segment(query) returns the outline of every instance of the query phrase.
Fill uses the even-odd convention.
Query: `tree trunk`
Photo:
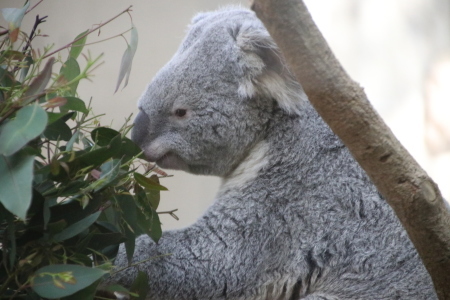
[[[439,299],[450,299],[450,214],[436,185],[400,143],[370,104],[362,88],[350,78],[333,54],[311,17],[302,0],[254,0],[252,7],[280,48],[290,69],[302,85],[312,104],[322,117],[345,144],[394,210],[410,237],[431,276]]]

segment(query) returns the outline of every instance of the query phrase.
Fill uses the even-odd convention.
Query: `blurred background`
[[[450,200],[450,0],[305,0],[310,12],[336,55],[350,75],[364,88],[370,100],[403,144],[438,184],[445,197]],[[72,41],[79,33],[109,19],[133,4],[132,21],[139,32],[139,42],[127,88],[114,93],[122,55],[128,45],[121,36],[101,43],[87,46],[93,57],[103,53],[104,64],[95,71],[93,82],[83,81],[78,88],[81,100],[92,98],[94,113],[106,115],[100,120],[103,125],[111,124],[118,129],[129,115],[137,112],[137,101],[146,86],[160,68],[171,58],[185,34],[187,24],[196,12],[213,10],[231,4],[240,4],[246,8],[250,5],[249,1],[203,0],[166,1],[148,0],[77,0],[43,0],[32,12],[25,16],[21,29],[29,34],[34,23],[35,15],[48,16],[47,21],[39,26],[41,33],[50,37],[36,37],[35,45],[41,48],[52,43],[55,49]],[[175,176],[163,179],[162,184],[169,188],[170,192],[162,192],[161,211],[178,208],[179,222],[166,215],[162,215],[163,229],[180,228],[193,223],[213,201],[220,184],[220,179],[177,172],[166,171]],[[123,15],[88,38],[88,44],[117,35],[132,27],[129,15]],[[0,8],[23,6],[25,1],[11,0],[0,0]],[[39,0],[31,0],[31,6],[37,4]],[[0,18],[0,25],[5,26],[5,21]],[[125,37],[129,40],[129,33],[124,33]]]

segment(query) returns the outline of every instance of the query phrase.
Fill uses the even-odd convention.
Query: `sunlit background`
[[[450,0],[308,0],[307,5],[316,22],[338,58],[355,81],[359,82],[376,108],[403,144],[435,180],[446,198],[450,198]],[[36,15],[48,16],[47,21],[39,26],[41,33],[50,37],[37,37],[35,46],[43,47],[55,42],[54,49],[68,43],[81,32],[109,19],[133,4],[132,21],[128,15],[123,15],[88,38],[88,43],[119,35],[130,28],[133,21],[139,33],[139,43],[128,86],[114,94],[121,58],[127,44],[122,36],[97,44],[93,44],[87,47],[93,56],[103,53],[104,64],[96,70],[92,82],[85,81],[80,84],[78,90],[81,99],[92,99],[95,114],[106,114],[102,119],[102,125],[111,124],[119,128],[127,116],[137,112],[136,102],[147,84],[155,74],[172,56],[186,32],[186,27],[194,13],[211,10],[234,3],[249,7],[248,1],[202,0],[193,1],[155,0],[128,1],[124,0],[61,0],[55,1],[45,0],[26,16],[21,29],[30,33]],[[212,202],[220,183],[220,179],[169,171],[175,177],[165,178],[162,183],[171,190],[162,194],[161,211],[178,208],[179,222],[166,215],[161,216],[164,229],[178,228],[193,223]],[[11,0],[0,0],[0,8],[21,6],[25,1]],[[31,0],[31,7],[39,1]],[[0,18],[0,24],[4,26],[4,20]],[[129,40],[129,32],[123,35]]]

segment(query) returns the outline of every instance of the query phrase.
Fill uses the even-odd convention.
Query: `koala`
[[[347,149],[311,106],[301,86],[289,71],[279,50],[262,24],[252,11],[238,7],[230,7],[213,12],[201,13],[193,18],[186,37],[173,57],[159,72],[149,85],[139,101],[139,111],[131,137],[142,149],[148,160],[156,163],[162,168],[183,170],[194,174],[220,176],[222,183],[214,202],[195,224],[183,229],[164,232],[158,245],[145,235],[137,239],[134,261],[138,262],[165,254],[171,254],[142,263],[117,274],[113,280],[129,286],[139,270],[147,272],[150,278],[148,299],[158,300],[177,299],[291,299],[437,299],[431,280],[416,251],[394,213]],[[128,265],[123,247],[115,260],[118,266]]]

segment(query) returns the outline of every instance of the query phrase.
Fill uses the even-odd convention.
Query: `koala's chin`
[[[157,160],[156,159],[156,164],[160,167],[164,169],[180,170],[188,172],[189,168],[187,164],[177,155],[173,153],[169,152],[165,154],[162,157]]]

